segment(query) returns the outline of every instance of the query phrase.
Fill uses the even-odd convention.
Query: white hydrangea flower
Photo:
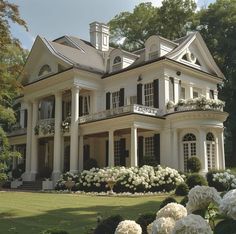
[[[167,217],[163,217],[158,219],[157,219],[153,222],[151,226],[151,230],[150,234],[167,234],[172,233],[173,230],[175,226],[175,220],[173,218]]]
[[[175,234],[213,234],[213,231],[212,231],[210,226],[209,225],[202,217],[198,215],[191,214],[177,221],[175,225],[174,229],[172,233]]]
[[[183,205],[175,203],[168,203],[167,205],[158,211],[156,215],[156,219],[158,219],[162,217],[170,217],[174,219],[175,221],[180,219],[186,216],[187,216],[187,211],[185,207]]]
[[[134,221],[130,220],[124,220],[126,221],[121,221],[118,225],[115,231],[115,234],[142,234],[142,230],[141,226]]]
[[[152,230],[153,222],[151,223],[147,226],[147,232],[148,234],[152,234]]]
[[[236,189],[234,189],[225,194],[222,200],[221,201],[219,208],[220,212],[235,220],[236,220]]]
[[[203,209],[207,208],[211,202],[218,204],[220,204],[221,198],[218,193],[216,189],[212,187],[204,186],[196,186],[190,190],[188,196],[188,201],[186,205],[186,207],[188,211],[188,213],[191,213],[196,210]]]

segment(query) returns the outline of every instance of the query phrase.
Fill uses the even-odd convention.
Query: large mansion
[[[63,172],[68,171],[76,173],[82,170],[86,161],[90,159],[96,159],[99,167],[112,166],[138,166],[150,163],[165,165],[182,171],[186,170],[186,162],[189,157],[196,156],[201,160],[203,173],[213,168],[221,169],[225,168],[224,153],[224,130],[223,123],[227,117],[227,113],[223,112],[223,104],[218,98],[217,86],[223,82],[224,76],[216,64],[200,34],[196,32],[190,33],[184,37],[171,41],[158,35],[154,35],[148,38],[144,48],[131,53],[118,48],[109,48],[109,26],[94,21],[90,26],[90,42],[81,39],[73,36],[63,36],[53,41],[38,36],[29,55],[21,76],[23,86],[23,95],[16,100],[18,123],[9,135],[10,144],[23,155],[23,159],[13,161],[13,169],[20,163],[25,163],[25,171],[22,177],[24,181],[33,181],[44,176],[45,169],[50,170],[52,178],[55,182]]]

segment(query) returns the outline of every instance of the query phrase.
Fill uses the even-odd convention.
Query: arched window
[[[120,56],[116,56],[113,61],[113,64],[121,63],[121,57]]]
[[[51,72],[51,67],[47,64],[43,65],[40,69],[40,70],[38,74],[39,77],[47,74]]]
[[[189,157],[196,156],[196,137],[195,135],[191,133],[187,133],[186,136],[185,134],[182,140],[183,142],[183,148],[184,164],[184,170],[187,171],[187,161]]]
[[[210,132],[208,132],[206,136],[206,146],[207,154],[208,166],[208,170],[210,169],[214,169],[216,167],[215,156],[216,156],[215,153],[215,139],[214,135]]]

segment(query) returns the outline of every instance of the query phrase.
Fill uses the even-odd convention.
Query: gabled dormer
[[[111,72],[115,72],[125,68],[131,65],[131,64],[140,56],[123,50],[121,49],[113,49],[110,53],[110,62],[109,71]]]
[[[177,45],[177,44],[169,40],[157,35],[152,35],[154,36],[150,36],[145,43],[145,61],[157,59],[157,58],[165,55],[174,49]]]

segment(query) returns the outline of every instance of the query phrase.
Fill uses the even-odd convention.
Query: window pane
[[[118,90],[117,92],[113,92],[112,95],[112,108],[116,108],[119,107],[120,96],[120,92]]]
[[[144,105],[147,106],[151,106],[152,108],[153,104],[153,83],[147,83],[149,84],[145,84],[144,87]]]

